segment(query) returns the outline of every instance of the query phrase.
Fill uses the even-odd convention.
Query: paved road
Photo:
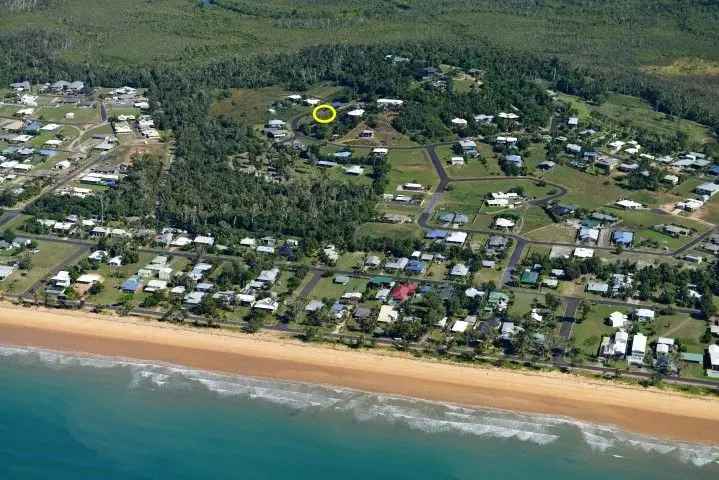
[[[510,282],[517,265],[519,264],[522,258],[527,243],[524,239],[516,240],[514,250],[510,258],[507,266],[503,272],[499,287],[498,288],[502,288]]]
[[[576,321],[576,313],[580,304],[581,304],[582,300],[578,298],[566,297],[563,300],[565,307],[565,312],[560,325],[560,337],[567,341],[571,339],[574,325]]]
[[[313,270],[311,273],[312,277],[309,281],[303,288],[297,297],[305,299],[308,298],[311,293],[323,277],[324,271],[320,270]]]

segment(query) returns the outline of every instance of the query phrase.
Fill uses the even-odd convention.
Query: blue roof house
[[[634,237],[634,233],[629,231],[624,231],[618,230],[613,232],[612,241],[617,245],[625,247],[628,247],[632,245]]]
[[[449,232],[445,230],[431,230],[426,234],[426,238],[429,239],[442,239],[447,238]]]
[[[134,276],[129,278],[122,284],[121,288],[123,292],[128,293],[134,293],[138,291],[141,287],[141,283],[139,278]]]
[[[426,270],[426,266],[424,262],[417,260],[410,260],[405,268],[408,273],[415,274],[422,274]]]

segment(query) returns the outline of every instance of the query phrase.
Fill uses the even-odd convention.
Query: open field
[[[526,197],[530,199],[540,198],[545,196],[555,188],[548,186],[539,186],[534,180],[522,179],[500,179],[488,181],[470,181],[456,182],[451,184],[441,203],[444,206],[451,206],[451,208],[468,208],[479,209],[483,204],[488,193],[495,192],[506,192],[513,188],[522,188]]]
[[[415,150],[390,150],[387,158],[391,168],[387,188],[387,192],[395,192],[398,186],[407,183],[418,183],[429,187],[429,189],[434,189],[439,182],[438,178],[430,160],[425,151],[421,149]]]
[[[310,294],[310,298],[321,300],[322,299],[329,299],[329,301],[333,301],[337,299],[347,292],[364,292],[367,286],[368,280],[360,278],[350,278],[350,282],[346,285],[342,285],[334,282],[334,278],[330,276],[321,279],[319,283],[315,287]]]
[[[84,124],[97,123],[100,121],[100,115],[97,107],[82,107],[58,105],[59,106],[48,106],[37,108],[36,113],[39,117],[39,119],[48,122],[63,123],[80,125]],[[74,113],[74,119],[68,119],[64,116],[68,113]]]
[[[590,104],[577,97],[562,94],[559,98],[573,107],[578,113],[580,119],[587,120],[592,116],[607,119],[622,127],[629,127],[639,130],[643,130],[667,137],[674,136],[677,130],[686,134],[690,145],[698,146],[715,140],[710,130],[705,126],[688,120],[676,118],[654,110],[648,103],[639,98],[625,95],[614,94],[609,96],[601,105]]]
[[[422,229],[416,224],[398,224],[400,225],[385,223],[366,223],[358,227],[355,232],[355,237],[359,238],[364,237],[387,237],[399,239],[410,238],[422,239],[423,235]]]
[[[618,123],[629,125],[633,127],[646,130],[667,136],[672,136],[679,130],[688,136],[690,144],[700,145],[711,140],[711,134],[705,126],[686,120],[672,118],[662,113],[654,111],[647,103],[638,98],[624,95],[612,95],[594,111]]]
[[[605,176],[588,174],[567,166],[559,165],[543,176],[544,178],[562,185],[568,189],[568,193],[560,199],[562,203],[572,204],[589,209],[597,208],[612,204],[620,199],[629,199],[637,201],[651,207],[659,206],[676,197],[662,192],[634,191],[626,190],[617,185],[612,178]]]

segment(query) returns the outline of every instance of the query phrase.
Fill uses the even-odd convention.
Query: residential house
[[[625,314],[619,311],[615,311],[609,315],[608,319],[608,323],[614,328],[624,328],[628,325],[629,321],[629,317]]]
[[[463,245],[466,241],[468,235],[466,232],[456,231],[452,231],[447,237],[445,241],[452,244]]]
[[[394,300],[398,302],[403,302],[413,296],[417,290],[417,284],[413,283],[403,283],[394,287],[391,292],[391,295]]]
[[[632,344],[630,352],[629,362],[635,364],[642,365],[646,353],[647,341],[647,337],[640,333],[638,333],[633,336],[632,340]]]
[[[627,332],[621,330],[616,332],[612,338],[608,337],[604,337],[602,341],[602,345],[600,349],[600,355],[610,358],[620,358],[625,356],[626,354],[629,337]]]
[[[615,205],[621,208],[628,210],[635,210],[644,208],[644,205],[638,202],[637,202],[630,200],[624,199],[622,199],[615,202]]]
[[[139,277],[133,276],[124,281],[121,286],[121,290],[125,293],[135,293],[141,289],[142,283]]]
[[[612,235],[612,241],[615,245],[627,248],[632,246],[634,238],[634,233],[629,231],[619,230],[615,230]]]
[[[640,322],[650,322],[654,321],[655,317],[655,313],[652,309],[640,308],[634,311],[634,317]]]
[[[399,312],[392,306],[388,305],[382,305],[380,308],[377,319],[378,323],[389,324],[393,323],[398,320],[399,316]]]
[[[592,293],[600,295],[607,295],[609,291],[609,287],[608,283],[604,282],[596,282],[592,281],[587,283],[586,291],[589,293]]]
[[[455,277],[466,277],[469,273],[469,268],[465,265],[461,263],[457,263],[459,264],[454,265],[451,271],[450,272],[450,276]]]
[[[719,193],[719,184],[713,183],[705,183],[696,187],[694,191],[699,195],[705,195],[711,197],[718,193]]]

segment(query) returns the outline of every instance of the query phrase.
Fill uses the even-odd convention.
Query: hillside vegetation
[[[405,40],[469,41],[484,37],[505,46],[568,57],[589,64],[599,63],[608,66],[668,64],[682,58],[718,59],[716,24],[719,17],[719,4],[708,0],[490,0],[269,0],[261,2],[249,0],[1,0],[0,5],[9,5],[11,12],[0,17],[0,31],[44,29],[68,38],[69,42],[65,55],[69,58],[138,63],[198,59],[225,54],[268,52],[296,49],[320,43],[346,43],[389,42]]]

